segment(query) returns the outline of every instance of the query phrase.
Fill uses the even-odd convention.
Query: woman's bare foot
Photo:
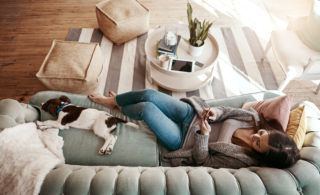
[[[112,91],[109,91],[108,93],[109,97],[115,97],[116,95],[116,93]]]
[[[113,109],[117,106],[118,107],[115,101],[115,95],[116,95],[115,93],[110,91],[109,93],[109,97],[104,96],[98,93],[93,93],[88,95],[88,97],[90,100],[99,104],[101,104],[111,109]]]
[[[117,107],[120,111],[121,109],[122,108],[118,105],[117,104],[115,100],[116,93],[112,91],[109,91],[108,93],[109,97],[114,97],[114,103],[115,107]]]

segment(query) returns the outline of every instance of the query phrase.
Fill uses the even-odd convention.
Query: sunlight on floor
[[[230,96],[232,95],[236,95],[250,93],[267,90],[265,88],[260,85],[255,81],[252,80],[252,79],[242,72],[237,68],[231,64],[229,59],[228,54],[221,52],[219,58],[219,64],[221,72],[221,80],[225,81],[224,82],[224,83],[228,83],[231,85],[226,86],[226,94]]]
[[[312,80],[312,84],[313,83],[316,85],[320,84],[320,80]]]
[[[236,10],[230,9],[232,7],[232,3],[227,1],[221,1],[203,0],[194,0],[194,2],[195,2],[207,10],[211,13],[218,17],[218,14],[215,12],[218,11],[223,14],[230,17],[236,17],[237,15],[235,11]]]
[[[219,22],[219,24],[223,24],[225,20],[226,21],[225,25],[230,25],[226,22],[228,22],[232,19],[238,21],[238,25],[247,26],[256,31],[260,39],[267,41],[269,38],[271,31],[275,29],[285,29],[288,23],[289,18],[304,15],[306,15],[310,8],[311,0],[295,0],[291,1],[285,0],[220,0],[194,0],[194,2],[201,6],[215,16]]]
[[[240,2],[242,3],[238,3],[237,6],[238,11],[241,17],[240,19],[244,26],[248,26],[256,31],[259,36],[262,35],[264,38],[270,34],[268,33],[272,30],[273,26],[268,15],[266,11],[261,4],[262,3],[258,3],[259,1],[254,2],[250,0],[244,0]]]
[[[208,0],[196,0],[194,1],[215,15],[221,15],[236,19],[243,26],[247,26],[255,30],[259,37],[265,40],[269,38],[271,31],[275,28],[274,23],[271,19],[270,16],[266,10],[264,4],[260,1],[245,0],[237,1],[229,0],[231,1],[221,0],[216,1]],[[281,19],[274,16],[273,20],[275,20],[277,25],[281,24],[283,26],[287,26],[287,21]]]

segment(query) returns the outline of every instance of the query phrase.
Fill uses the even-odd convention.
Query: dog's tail
[[[108,127],[114,125],[112,124],[123,123],[127,125],[135,128],[138,129],[139,127],[137,124],[130,122],[127,121],[117,117],[110,117],[110,118],[106,120],[106,123]]]

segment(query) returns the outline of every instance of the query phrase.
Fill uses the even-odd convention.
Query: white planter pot
[[[204,43],[202,46],[198,47],[193,46],[189,44],[189,54],[195,57],[197,57],[201,55],[204,47]]]

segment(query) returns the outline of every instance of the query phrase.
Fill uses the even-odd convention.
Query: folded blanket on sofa
[[[58,129],[50,129],[43,131],[38,130],[35,123],[25,123],[11,128],[7,128],[0,132],[0,176],[1,180],[0,184],[1,194],[39,194],[41,186],[48,172],[60,163],[64,163],[64,159],[62,150],[63,142],[62,138],[58,136]]]

